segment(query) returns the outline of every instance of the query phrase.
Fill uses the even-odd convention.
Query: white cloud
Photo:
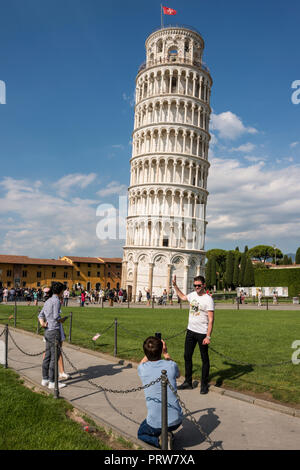
[[[253,144],[249,142],[248,143],[240,145],[239,147],[233,148],[232,147],[231,151],[238,152],[247,153],[252,152],[255,148],[256,146]]]
[[[101,197],[104,197],[116,194],[118,195],[125,194],[127,191],[127,186],[123,184],[123,185],[116,181],[113,181],[109,183],[108,182],[107,186],[95,193]]]
[[[123,91],[122,97],[124,101],[129,103],[130,107],[134,107],[135,103],[135,92],[134,92],[130,95],[128,95],[124,92]]]
[[[213,131],[217,131],[220,138],[232,140],[236,139],[244,134],[255,134],[259,131],[252,127],[246,127],[243,123],[241,119],[235,114],[229,111],[218,114],[212,113],[211,118],[211,127]]]
[[[214,158],[211,162],[211,166],[208,178],[208,189],[210,194],[208,198],[207,215],[208,221],[206,243],[209,247],[221,247],[225,244],[233,248],[240,243],[250,245],[275,243],[280,248],[287,253],[299,245],[300,215],[300,165],[288,165],[282,166],[278,169],[271,168],[262,161],[246,165],[235,159],[226,159]]]
[[[72,254],[84,256],[121,256],[123,240],[115,240],[105,241],[97,239],[96,230],[100,218],[95,214],[99,203],[99,198],[83,199],[79,197],[73,198],[53,193],[51,187],[60,187],[63,178],[52,185],[49,190],[45,189],[48,185],[33,181],[19,180],[11,178],[4,178],[0,183],[0,204],[1,208],[0,225],[0,235],[2,240],[1,249],[2,253],[21,254],[36,257],[56,258],[65,254]],[[81,187],[86,187],[87,181],[80,180]]]
[[[290,145],[291,148],[294,148],[299,145],[300,142],[298,141],[294,141],[296,142],[292,142]]]
[[[59,180],[53,184],[53,187],[56,188],[57,192],[60,196],[64,196],[68,194],[71,189],[76,188],[84,189],[95,180],[97,176],[96,173],[84,174],[75,173],[64,176]]]

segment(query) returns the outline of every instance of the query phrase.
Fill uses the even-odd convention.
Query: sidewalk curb
[[[300,409],[290,407],[270,401],[264,400],[242,393],[215,386],[210,384],[210,391],[222,395],[258,406],[269,409],[298,418],[300,418]],[[95,351],[71,344],[66,341],[64,343],[65,347],[66,347],[108,360],[110,360],[118,364],[122,361],[124,365],[130,364],[133,368],[137,369],[138,365],[137,363],[99,352]],[[35,333],[12,327],[8,327],[13,331],[28,335],[42,340],[42,336],[38,335]],[[179,378],[183,381],[184,377]],[[108,422],[105,424],[111,426]],[[136,440],[140,443],[141,441]],[[149,445],[150,450],[152,449]],[[96,421],[96,419],[92,418]]]

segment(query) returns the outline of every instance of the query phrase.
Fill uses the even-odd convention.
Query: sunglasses
[[[202,287],[205,285],[201,284],[194,284],[195,289],[196,288],[198,287]]]

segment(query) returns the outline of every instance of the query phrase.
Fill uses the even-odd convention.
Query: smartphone
[[[155,335],[155,337],[159,338],[161,341],[161,333],[160,332],[156,332]]]

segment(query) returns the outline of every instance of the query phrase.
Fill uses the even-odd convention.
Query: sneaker
[[[59,379],[64,379],[66,380],[70,378],[70,375],[64,372],[65,373],[59,373]]]
[[[201,394],[207,394],[208,392],[208,386],[201,386],[200,393]]]
[[[41,384],[43,386],[48,386],[49,382],[49,380],[47,379],[42,379]]]
[[[49,382],[48,388],[51,389],[55,389],[55,382]],[[67,385],[63,383],[59,383],[58,386],[59,390],[60,389],[66,386]]]
[[[168,450],[173,450],[173,448],[174,436],[172,432],[168,432]]]
[[[192,389],[193,389],[193,388],[192,384],[189,383],[185,381],[184,382],[176,388],[179,390]]]

